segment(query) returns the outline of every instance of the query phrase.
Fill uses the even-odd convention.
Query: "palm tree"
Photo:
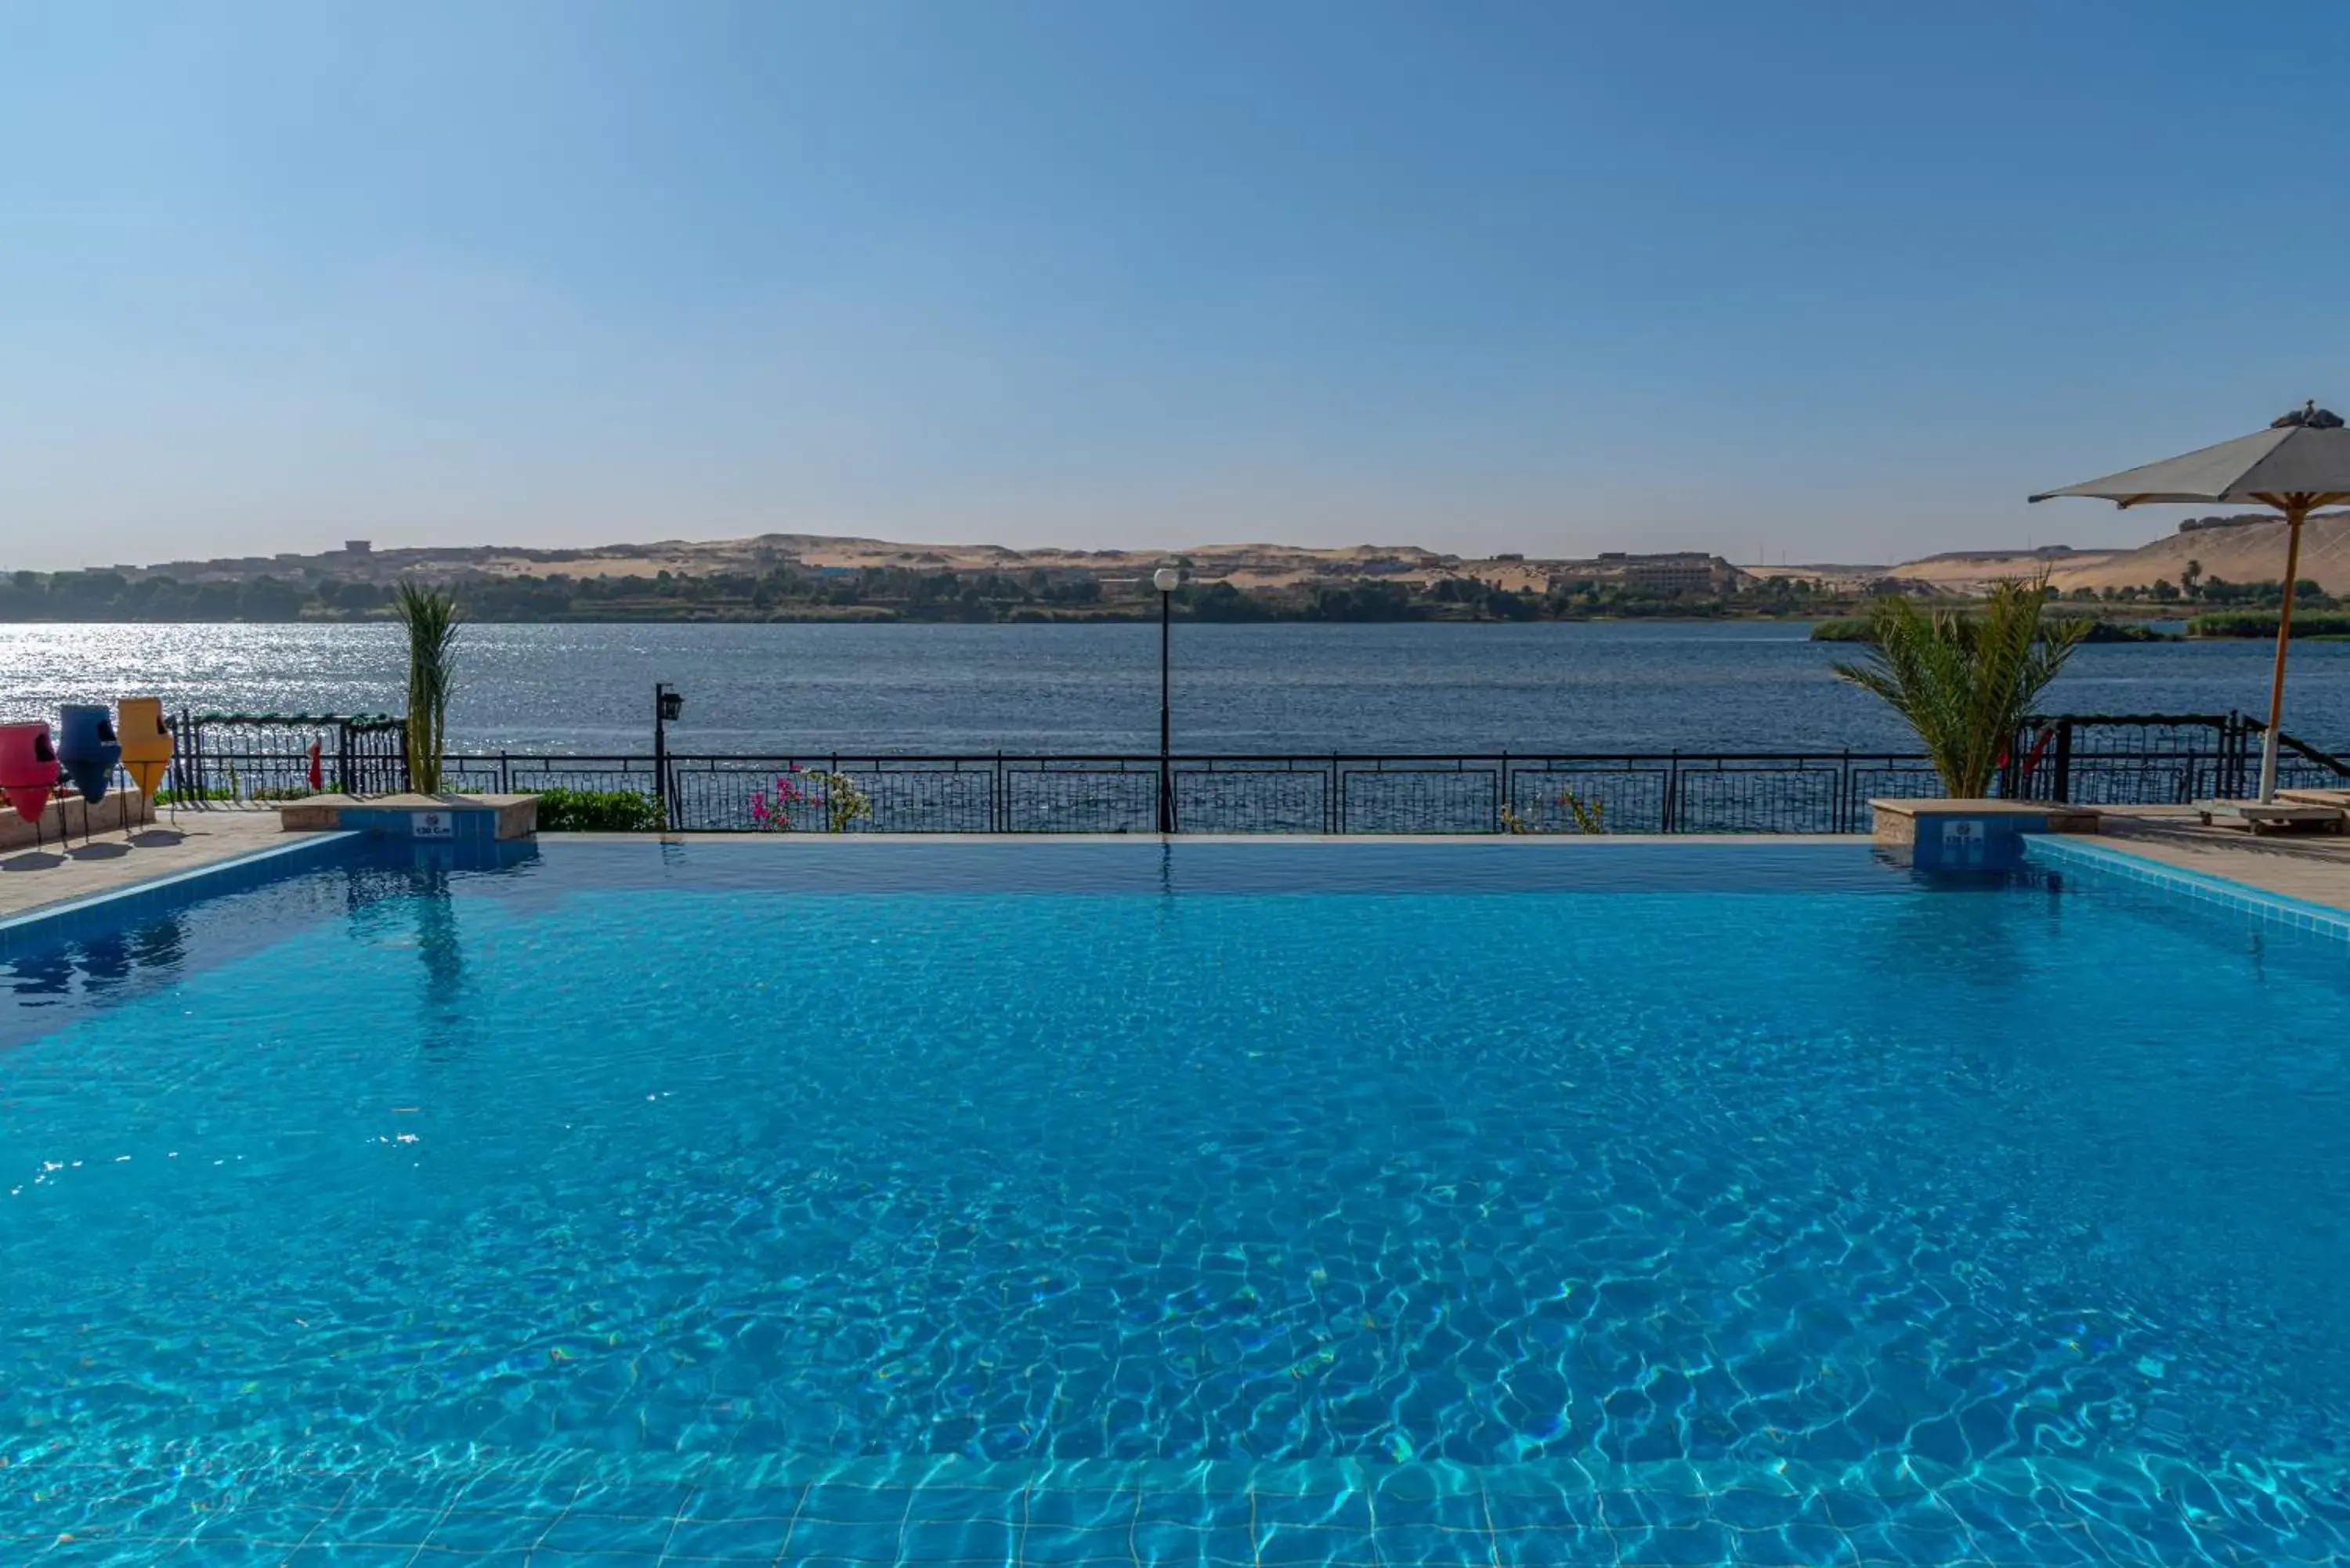
[[[1882,698],[1908,722],[1922,742],[1950,798],[1982,798],[2026,717],[2093,624],[2087,617],[2043,618],[2049,591],[2044,575],[2037,580],[2000,583],[1979,611],[1921,610],[1908,598],[1884,597],[1873,603],[1869,618],[1874,647],[1866,664],[1835,663],[1835,673]]]
[[[406,733],[407,761],[411,788],[426,794],[440,793],[447,706],[454,664],[454,644],[459,623],[456,604],[449,593],[402,581],[391,600],[394,615],[406,629],[409,644],[409,678]]]

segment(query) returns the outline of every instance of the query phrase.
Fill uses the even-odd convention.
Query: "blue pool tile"
[[[1368,1528],[1347,1528],[1275,1525],[1260,1529],[1255,1537],[1255,1560],[1262,1568],[1314,1568],[1316,1564],[1376,1561],[1373,1533]]]
[[[1728,1563],[1734,1560],[1737,1533],[1716,1521],[1651,1529],[1642,1533],[1640,1559],[1671,1568],[1704,1568],[1708,1565]]]
[[[1390,1528],[1425,1526],[1484,1533],[1489,1532],[1489,1516],[1484,1497],[1477,1493],[1423,1496],[1399,1495],[1383,1489],[1370,1499],[1369,1508],[1377,1525],[1383,1532]]]
[[[389,1508],[369,1505],[345,1507],[317,1527],[314,1539],[320,1542],[418,1547],[423,1544],[438,1524],[442,1514],[432,1510]]]
[[[1253,1533],[1243,1521],[1205,1526],[1163,1521],[1137,1521],[1129,1536],[1135,1558],[1148,1568],[1218,1568],[1223,1564],[1253,1564],[1256,1556]]]
[[[910,1521],[949,1523],[973,1521],[994,1521],[1016,1523],[1032,1515],[1027,1511],[1037,1498],[1023,1490],[959,1486],[915,1486],[905,1495],[905,1518]],[[1059,1522],[1083,1522],[1087,1521],[1064,1518]]]
[[[910,1500],[907,1489],[886,1489],[827,1482],[809,1486],[800,1502],[799,1518],[803,1527],[837,1527],[859,1530],[885,1527],[893,1532],[907,1517]]]
[[[1284,1494],[1257,1489],[1252,1494],[1254,1517],[1260,1527],[1284,1526],[1357,1531],[1369,1529],[1374,1521],[1369,1492],[1347,1488],[1314,1493]]]
[[[1796,1552],[1798,1561],[1806,1564],[1840,1565],[1862,1563],[1862,1556],[1851,1534],[1828,1523],[1808,1521],[1801,1521],[1783,1526],[1775,1533]]]
[[[526,1552],[546,1538],[556,1517],[525,1513],[484,1512],[458,1510],[442,1516],[432,1527],[424,1544],[429,1551],[467,1557],[510,1552]],[[332,1526],[319,1532],[320,1538],[332,1533]]]
[[[1598,1526],[1564,1526],[1551,1530],[1514,1532],[1494,1539],[1495,1561],[1503,1568],[1559,1568],[1572,1564],[1613,1564],[1626,1561],[1624,1537],[1616,1532]]]
[[[1023,1563],[1075,1564],[1131,1563],[1131,1526],[1122,1525],[1091,1528],[1053,1525],[1024,1527],[1018,1537],[1018,1559]]]
[[[612,1481],[590,1483],[577,1489],[563,1511],[569,1515],[629,1520],[669,1520],[679,1516],[696,1495],[696,1489],[682,1484]]]
[[[1732,1487],[1714,1494],[1709,1499],[1711,1517],[1744,1532],[1777,1530],[1801,1518],[1804,1504],[1801,1496],[1791,1491],[1768,1490],[1758,1487]]]
[[[459,1511],[535,1514],[551,1518],[567,1511],[580,1489],[577,1481],[555,1480],[524,1472],[498,1469],[474,1476],[460,1485],[451,1501],[451,1507]]]
[[[754,1560],[771,1563],[784,1549],[788,1525],[787,1520],[744,1519],[723,1521],[680,1521],[666,1545],[668,1555],[686,1559],[713,1561]]]
[[[1247,1492],[1211,1492],[1190,1490],[1165,1490],[1147,1488],[1139,1492],[1135,1517],[1139,1523],[1163,1523],[1202,1529],[1232,1526],[1246,1529],[1254,1520],[1255,1500]]]
[[[902,1529],[899,1549],[905,1560],[912,1563],[1009,1563],[1020,1557],[1021,1526],[1003,1520],[967,1519],[956,1521],[910,1521]]]
[[[1494,1532],[1503,1535],[1600,1527],[1606,1523],[1596,1494],[1586,1491],[1571,1494],[1555,1490],[1547,1493],[1490,1491],[1482,1499],[1487,1521]]]
[[[1122,1529],[1137,1516],[1137,1495],[1115,1490],[1071,1491],[1042,1487],[1026,1492],[1020,1501],[1025,1523],[1032,1529],[1059,1527],[1080,1530]]]
[[[535,1550],[567,1553],[603,1552],[660,1552],[675,1524],[672,1518],[627,1518],[572,1512],[547,1522]]]
[[[1491,1564],[1499,1557],[1496,1538],[1482,1529],[1451,1529],[1427,1523],[1388,1525],[1383,1521],[1375,1533],[1381,1558],[1388,1563],[1440,1565]]]

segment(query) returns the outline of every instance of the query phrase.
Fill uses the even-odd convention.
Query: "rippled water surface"
[[[2349,1431],[2349,976],[2339,944],[2165,904],[2126,885],[1927,887],[1848,846],[1089,846],[1084,849],[558,844],[501,871],[459,872],[352,858],[123,931],[19,954],[0,1074],[0,1258],[11,1311],[0,1376],[0,1539],[148,1562],[161,1543],[372,1543],[475,1554],[608,1547],[643,1561],[1125,1561],[2323,1562],[2350,1546],[2340,1468]]]
[[[1853,649],[1809,642],[1800,623],[1179,626],[1173,644],[1173,709],[1177,749],[1201,751],[1594,751],[1914,748],[1880,703],[1834,680],[1828,666]],[[457,746],[588,753],[649,750],[650,684],[674,681],[689,698],[675,747],[712,752],[1045,749],[1077,752],[1156,748],[1158,628],[1100,624],[1059,626],[479,626],[467,628],[450,732]],[[129,692],[161,692],[172,707],[288,711],[387,711],[401,705],[404,658],[389,626],[0,626],[0,717]],[[2051,704],[2074,712],[2266,712],[2270,651],[2255,641],[2083,648],[2054,691]],[[2315,742],[2350,745],[2350,645],[2306,643],[2295,648],[2286,729]]]

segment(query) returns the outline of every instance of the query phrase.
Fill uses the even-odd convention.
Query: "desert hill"
[[[2158,579],[2178,584],[2191,561],[2199,565],[2201,576],[2242,583],[2282,580],[2286,550],[2286,527],[2273,514],[2249,514],[2237,516],[2194,519],[2177,531],[2134,549],[2077,550],[2054,545],[2033,550],[1950,552],[1900,564],[1889,569],[1894,576],[1929,584],[1944,592],[1974,594],[1996,580],[2033,576],[2045,568],[2057,590],[2150,587]],[[2304,528],[2300,576],[2318,582],[2328,594],[2350,594],[2350,513],[2334,512],[2313,516]]]
[[[1147,578],[1157,566],[1179,560],[1195,583],[1226,583],[1244,591],[1281,590],[1376,578],[1416,587],[1461,578],[1508,592],[1544,593],[1555,580],[1597,580],[1669,591],[1730,588],[1743,578],[1726,560],[1700,552],[1604,555],[1587,559],[1535,559],[1517,555],[1468,557],[1410,545],[1367,545],[1323,548],[1258,543],[1194,545],[1172,550],[1080,550],[893,542],[876,539],[780,533],[712,541],[671,540],[567,549],[490,545],[376,549],[367,541],[348,541],[340,550],[114,566],[111,570],[128,579],[164,576],[182,584],[329,577],[350,582],[389,584],[409,576],[432,580],[492,577],[639,578],[756,574],[787,566],[821,573],[850,574],[868,569],[967,574],[1044,572],[1055,577],[1093,577],[1107,585]]]

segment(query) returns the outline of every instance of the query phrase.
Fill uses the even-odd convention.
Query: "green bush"
[[[2188,636],[2198,639],[2274,639],[2280,617],[2275,610],[2210,612],[2196,616],[2188,624]],[[2294,639],[2350,635],[2350,613],[2297,611],[2292,625]]]
[[[1808,638],[1812,641],[1865,643],[1874,640],[1869,623],[1865,618],[1835,618],[1820,621],[1814,625]]]
[[[538,792],[537,829],[546,832],[659,832],[664,827],[660,804],[651,797],[633,791],[603,791],[555,788]]]
[[[2081,640],[2091,643],[2178,641],[2178,637],[2138,622],[2094,619]],[[1858,618],[1836,618],[1817,622],[1810,631],[1811,641],[1867,643],[1875,640],[1870,620]],[[2045,618],[2052,623],[2065,622],[2082,618],[2052,607]],[[2273,635],[2274,617],[2269,617],[2269,631]]]

